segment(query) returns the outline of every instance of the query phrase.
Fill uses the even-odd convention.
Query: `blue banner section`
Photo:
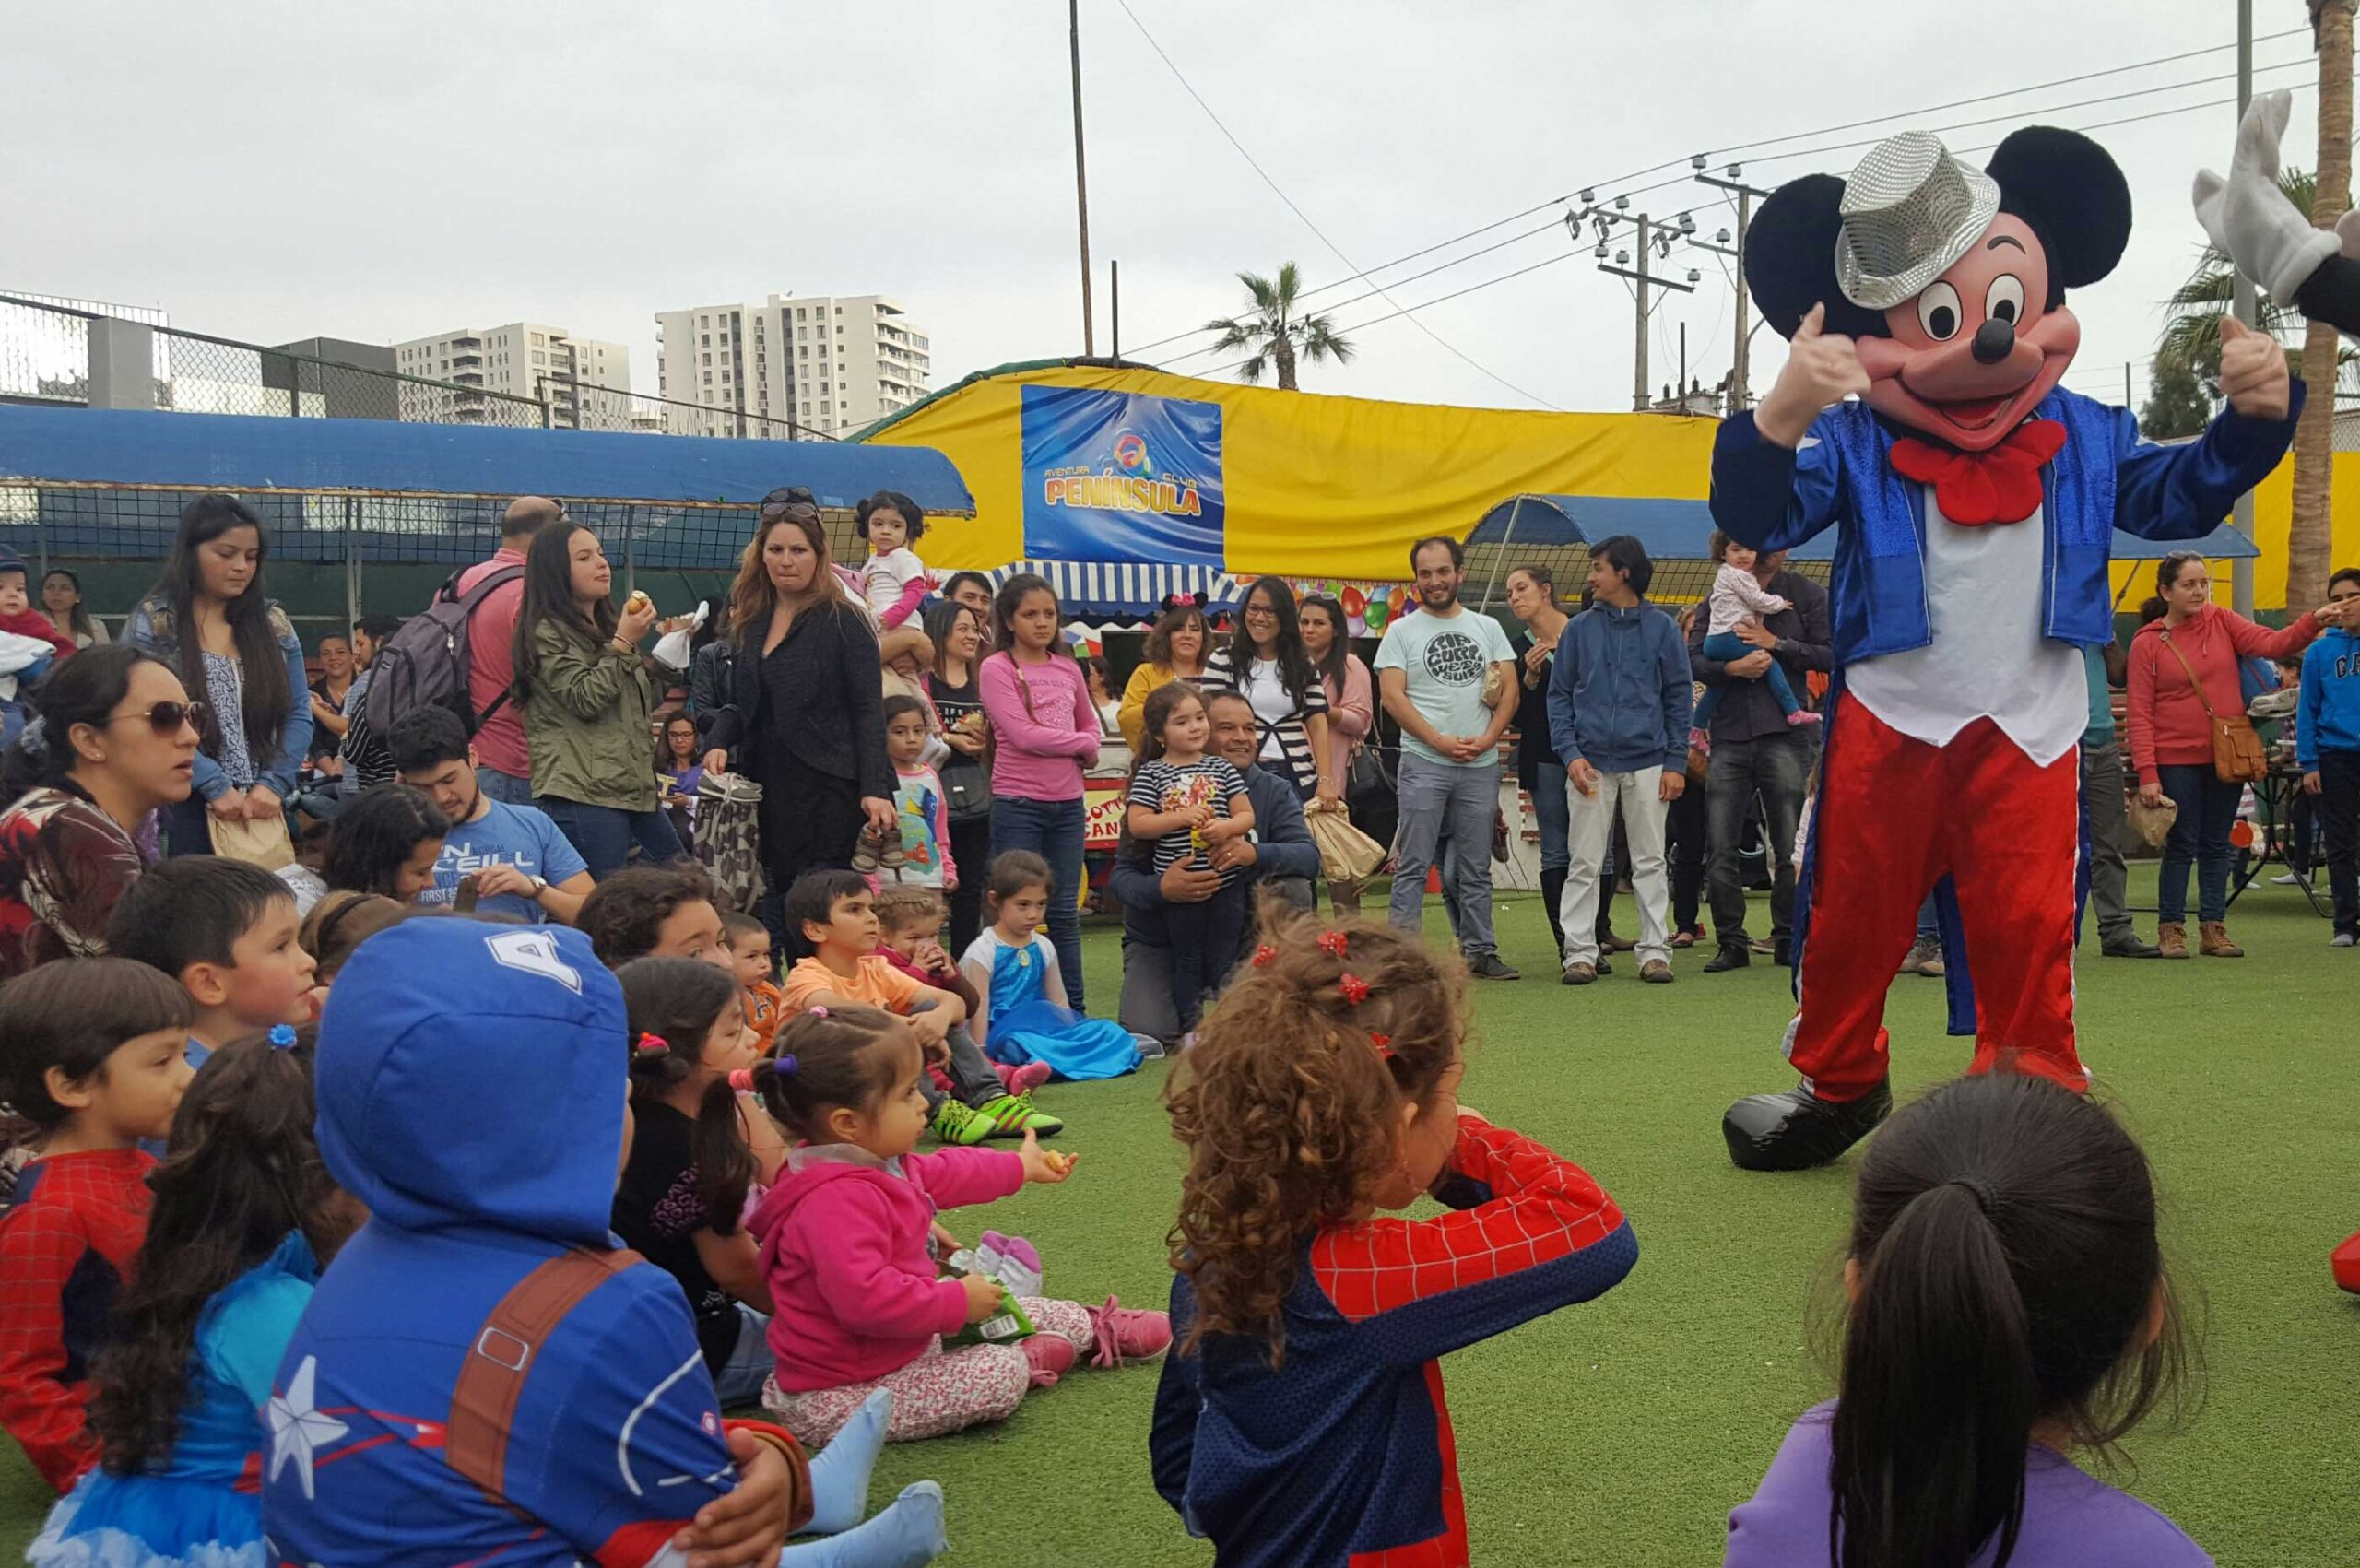
[[[1028,385],[1021,390],[1025,556],[1036,560],[1221,566],[1223,561],[1224,525],[1221,454],[1221,407],[1212,403],[1096,390]]]

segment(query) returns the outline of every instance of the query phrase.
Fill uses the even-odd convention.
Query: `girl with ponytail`
[[[1227,1568],[1338,1568],[1363,1562],[1468,1562],[1465,1518],[1437,1358],[1611,1289],[1635,1264],[1638,1245],[1616,1205],[1579,1166],[1457,1104],[1466,1013],[1464,968],[1387,927],[1356,924],[1328,929],[1304,917],[1280,925],[1207,1018],[1198,1043],[1178,1062],[1169,1097],[1174,1133],[1189,1153],[1173,1235],[1172,1324],[1183,1338],[1163,1370],[1150,1443],[1156,1487]],[[1389,1215],[1429,1195],[1458,1212],[1416,1221]]]
[[[929,1118],[920,1088],[925,1064],[917,1035],[903,1018],[867,1007],[820,1006],[791,1017],[775,1035],[775,1053],[746,1079],[771,1117],[800,1142],[749,1220],[775,1308],[768,1336],[778,1367],[764,1402],[778,1421],[808,1444],[827,1444],[845,1421],[883,1393],[891,1398],[888,1442],[937,1436],[1011,1415],[1030,1389],[1053,1385],[1085,1354],[1099,1367],[1161,1352],[1171,1339],[1164,1314],[1125,1310],[1113,1296],[1101,1306],[1014,1295],[979,1273],[946,1279],[927,1245],[936,1209],[990,1202],[1031,1183],[1064,1183],[1074,1159],[1044,1151],[1030,1130],[1018,1152],[956,1147],[914,1152]],[[970,1326],[981,1326],[981,1342],[945,1346]]]
[[[760,1053],[731,972],[702,960],[650,957],[624,963],[616,971],[626,1002],[633,1133],[613,1207],[612,1225],[626,1244],[678,1279],[690,1306],[704,1360],[725,1409],[758,1401],[772,1362],[763,1338],[772,1303],[751,1240],[739,1222],[758,1168],[729,1076],[754,1067]]]
[[[1849,1301],[1838,1399],[1809,1412],[1793,1427],[1754,1497],[1731,1514],[1727,1568],[2209,1568],[2210,1557],[2160,1513],[2077,1468],[2072,1450],[2106,1451],[2177,1388],[2187,1352],[2157,1239],[2154,1184],[2143,1152],[2101,1104],[2043,1079],[2002,1070],[1941,1086],[1886,1124],[1860,1163],[1845,1279]]]

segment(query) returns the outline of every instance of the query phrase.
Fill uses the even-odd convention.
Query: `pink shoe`
[[[1013,1067],[1002,1064],[994,1064],[1009,1095],[1025,1094],[1045,1083],[1052,1075],[1052,1069],[1046,1062],[1034,1061]]]
[[[1088,1308],[1095,1340],[1092,1362],[1093,1367],[1115,1367],[1127,1359],[1156,1356],[1168,1348],[1173,1338],[1168,1313],[1119,1308],[1119,1298],[1111,1294],[1102,1306]]]
[[[1062,1373],[1071,1369],[1077,1357],[1077,1351],[1071,1341],[1053,1333],[1034,1333],[1022,1341],[1021,1348],[1030,1366],[1030,1386],[1045,1387],[1055,1385]]]
[[[1800,725],[1819,724],[1823,722],[1823,715],[1815,712],[1805,710],[1799,710],[1787,715],[1787,723],[1790,725]]]

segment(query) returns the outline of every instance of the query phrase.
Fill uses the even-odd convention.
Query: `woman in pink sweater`
[[[778,1365],[764,1403],[805,1444],[823,1445],[880,1386],[894,1391],[888,1442],[937,1436],[1010,1415],[1030,1388],[1053,1384],[1086,1351],[1097,1366],[1161,1352],[1171,1340],[1167,1315],[1033,1298],[1021,1300],[980,1273],[943,1278],[927,1243],[936,1210],[1007,1197],[1026,1183],[1062,1184],[1074,1161],[1043,1151],[1029,1131],[1020,1152],[950,1148],[921,1156],[913,1152],[928,1118],[921,1091],[923,1050],[906,1021],[872,1008],[812,1008],[779,1030],[776,1055],[754,1067],[748,1081],[771,1118],[801,1140],[749,1221],[775,1311],[766,1334]],[[1023,1338],[996,1337],[950,1349],[942,1342],[975,1324],[990,1336],[1013,1305],[1034,1330]]]
[[[2201,555],[2180,550],[2159,562],[2156,584],[2162,613],[2139,629],[2128,657],[2128,717],[2131,752],[2142,801],[2156,807],[2168,796],[2179,809],[2161,857],[2158,943],[2167,960],[2190,957],[2185,939],[2186,889],[2190,865],[2198,868],[2201,949],[2206,956],[2242,957],[2225,931],[2226,890],[2235,857],[2230,840],[2243,785],[2221,781],[2214,771],[2211,710],[2224,717],[2245,713],[2238,665],[2244,657],[2296,658],[2326,624],[2341,622],[2340,607],[2303,615],[2281,631],[2272,631],[2212,603],[2209,570]],[[2190,667],[2202,682],[2201,696],[2189,678]]]
[[[978,678],[981,701],[994,737],[991,842],[995,854],[1030,849],[1045,858],[1055,878],[1046,927],[1068,989],[1068,1004],[1076,1014],[1085,1014],[1079,937],[1079,906],[1084,874],[1085,822],[1083,769],[1098,760],[1102,727],[1080,666],[1060,651],[1061,615],[1055,593],[1044,577],[1019,572],[1001,584],[993,603],[995,653],[982,662]]]

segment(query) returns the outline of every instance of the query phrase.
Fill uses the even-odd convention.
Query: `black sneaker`
[[[1702,968],[1705,973],[1717,973],[1750,966],[1752,955],[1746,946],[1724,944],[1718,948],[1715,954]]]
[[[1474,978],[1496,981],[1516,981],[1521,978],[1520,972],[1505,963],[1495,952],[1487,952],[1469,958],[1468,961],[1469,973]]]

